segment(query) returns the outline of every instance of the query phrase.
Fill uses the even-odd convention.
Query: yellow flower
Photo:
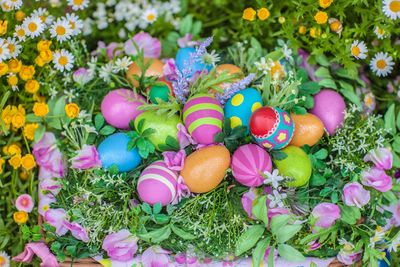
[[[330,18],[328,21],[330,28],[330,30],[336,33],[340,34],[342,30],[342,24],[338,19],[334,18]]]
[[[19,10],[15,13],[15,19],[18,21],[23,21],[23,19],[24,19],[26,15],[23,11]]]
[[[8,162],[14,169],[18,169],[21,165],[21,155],[19,154],[15,154],[15,155],[11,157],[8,161]]]
[[[34,135],[36,130],[39,126],[39,124],[35,123],[28,123],[30,124],[26,124],[23,131],[24,136],[29,140],[34,140]]]
[[[39,117],[43,117],[47,115],[49,111],[48,105],[46,103],[42,103],[36,102],[33,107],[33,111],[35,115]]]
[[[45,50],[41,50],[39,55],[42,60],[46,63],[48,63],[53,60],[53,55],[52,51],[48,49],[43,49]]]
[[[37,92],[39,90],[40,86],[39,82],[37,80],[31,79],[33,80],[28,80],[25,85],[25,90],[29,93],[33,94]]]
[[[4,146],[3,149],[3,153],[7,155],[12,155],[21,154],[21,150],[20,146],[16,143],[14,143],[7,146]]]
[[[14,128],[18,129],[24,126],[25,122],[25,115],[23,113],[19,112],[18,112],[13,116],[12,120],[12,124]]]
[[[332,4],[333,0],[319,0],[319,3],[320,7],[324,8],[324,9],[328,7]]]
[[[254,21],[256,15],[256,11],[252,8],[246,8],[243,12],[242,18],[245,20],[252,21]]]
[[[0,174],[3,173],[4,169],[3,168],[5,161],[4,159],[0,157]]]
[[[32,154],[25,154],[21,159],[21,163],[23,168],[28,171],[32,169],[36,166],[36,163],[34,158]]]
[[[263,21],[269,18],[270,14],[269,10],[266,8],[262,8],[258,10],[257,13],[257,17],[261,20]]]
[[[13,216],[14,221],[18,224],[23,224],[27,222],[29,218],[28,213],[24,211],[18,211],[14,213]]]
[[[325,24],[328,20],[328,16],[326,12],[322,11],[318,11],[314,17],[314,18],[318,25],[319,24]]]
[[[7,74],[7,73],[9,69],[8,65],[6,63],[2,62],[0,64],[0,77],[6,74]]]
[[[8,21],[6,20],[0,20],[0,36],[4,35],[4,33],[5,35],[7,31]]]
[[[15,75],[10,75],[9,77],[8,75],[7,81],[8,85],[12,86],[16,86],[18,83],[18,77]]]
[[[20,179],[23,181],[25,181],[29,178],[30,172],[29,172],[25,170],[23,168],[19,174]]]
[[[46,63],[40,56],[40,55],[36,57],[35,60],[35,64],[39,66],[39,67],[43,67]]]
[[[33,77],[35,73],[35,69],[33,65],[31,65],[27,66],[23,65],[20,70],[19,75],[22,80],[26,81],[33,78]]]
[[[76,117],[79,113],[80,109],[78,105],[74,103],[70,103],[65,106],[65,111],[68,117],[72,119]]]
[[[40,52],[45,50],[49,50],[52,43],[52,41],[46,40],[42,40],[38,42],[37,46],[37,50]]]
[[[318,28],[318,29],[314,27],[313,26],[310,30],[310,35],[312,38],[316,38],[320,36],[321,34],[321,29]]]
[[[300,35],[301,34],[303,35],[306,34],[306,30],[307,30],[305,26],[301,25],[303,26],[300,26],[298,31]]]
[[[8,68],[10,72],[17,73],[21,70],[22,64],[22,62],[20,60],[16,59],[11,59],[8,63]]]
[[[8,125],[11,124],[12,120],[12,118],[17,111],[17,108],[18,107],[9,105],[4,108],[1,114],[1,117],[3,121],[6,126],[10,126]]]

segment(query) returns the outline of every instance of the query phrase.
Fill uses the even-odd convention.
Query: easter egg
[[[210,95],[203,94],[199,94],[190,98],[184,106],[183,113],[183,120],[185,125],[193,139],[200,144],[213,144],[215,135],[222,131],[222,127],[224,115],[222,106],[216,98]]]
[[[149,141],[155,146],[157,150],[162,151],[164,150],[161,146],[166,144],[166,140],[169,136],[177,140],[177,135],[178,131],[177,126],[180,123],[182,123],[180,117],[176,115],[169,117],[167,113],[156,114],[158,113],[152,110],[148,110],[141,114],[135,119],[134,124],[135,128],[141,133],[147,129],[151,129],[154,131],[148,137]],[[139,131],[138,127],[141,120],[144,121],[141,129]]]
[[[252,88],[247,88],[240,91],[233,95],[226,103],[224,107],[224,116],[230,120],[231,128],[239,126],[246,126],[247,130],[249,127],[249,123],[251,114],[259,108],[263,106],[263,102],[260,93],[256,89]]]
[[[301,115],[297,114],[290,114],[293,120],[295,125],[294,135],[290,144],[296,146],[300,147],[306,145],[312,146],[316,144],[320,140],[324,133],[324,126],[320,119],[316,116],[309,113]]]
[[[339,126],[343,123],[344,119],[344,114],[346,107],[345,102],[343,98],[340,94],[335,91],[327,89],[322,90],[314,96],[314,107],[309,111],[318,117],[323,123],[325,128],[331,136]]]
[[[153,205],[160,202],[163,206],[169,205],[175,198],[177,193],[177,182],[178,176],[177,172],[170,170],[162,160],[159,160],[152,163],[144,169],[140,176],[138,180],[137,186],[137,190],[140,198],[143,202]]]
[[[196,193],[204,193],[210,191],[219,185],[223,179],[230,164],[230,154],[226,147],[217,145],[203,147],[189,155],[185,160],[184,167],[181,172],[181,176],[183,177],[185,183],[191,192]]]
[[[268,149],[272,149],[276,150],[281,149],[289,144],[293,136],[294,128],[294,124],[293,120],[289,114],[285,111],[279,108],[269,107],[261,107],[252,113],[249,125],[251,134],[252,134],[256,141],[258,143]]]
[[[164,63],[158,59],[152,58],[146,58],[145,57],[144,62],[146,65],[148,61],[151,61],[151,63],[147,70],[146,69],[145,76],[147,77],[151,76],[155,76],[159,77],[163,76],[163,69]],[[140,67],[135,63],[135,62],[130,65],[126,74],[127,79],[131,82],[134,87],[138,87],[139,86],[139,82],[133,78],[135,74],[139,76],[139,78],[142,74]]]
[[[173,90],[172,83],[169,81],[164,77],[159,80],[158,79],[157,84],[156,84],[151,87],[149,91],[149,97],[151,102],[157,104],[158,104],[157,98],[161,99],[164,102],[168,102],[171,95],[174,95]]]
[[[238,67],[232,64],[223,64],[216,66],[216,69],[217,73],[221,73],[225,71],[229,73],[230,74],[243,74],[241,69]]]
[[[128,129],[130,121],[135,119],[139,114],[143,113],[143,111],[137,109],[144,103],[146,103],[146,99],[139,94],[135,93],[131,90],[122,88],[111,91],[106,95],[102,101],[101,106],[101,112],[108,124],[121,129]]]
[[[125,172],[130,171],[136,168],[141,162],[141,158],[139,154],[137,149],[128,150],[128,144],[131,139],[124,133],[116,133],[109,136],[100,143],[97,149],[99,154],[102,165],[105,168],[109,168],[116,164],[120,172]]]
[[[183,72],[184,68],[185,68],[185,64],[189,64],[191,53],[195,53],[196,49],[193,47],[185,47],[179,49],[176,55],[175,64],[179,71]],[[208,65],[201,62],[201,59],[195,61],[193,65],[192,63],[190,66],[191,71],[188,75],[188,78],[192,77],[195,73],[199,73],[203,71],[208,71],[208,72],[212,69],[212,65],[208,64]]]
[[[287,186],[298,187],[305,185],[309,180],[311,176],[312,172],[312,165],[310,160],[308,156],[301,148],[294,146],[289,146],[281,150],[288,156],[281,160],[274,160],[274,163],[279,171],[280,175],[291,178],[294,180],[286,183]]]
[[[240,147],[233,153],[231,167],[234,178],[240,183],[247,186],[252,187],[256,187],[262,185],[264,180],[263,176],[260,174],[266,171],[271,172],[272,168],[272,163],[271,158],[265,150],[259,146],[254,144],[247,144]]]

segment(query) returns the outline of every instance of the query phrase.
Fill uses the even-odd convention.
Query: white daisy
[[[389,35],[387,34],[386,34],[385,30],[381,28],[378,26],[376,26],[374,30],[374,32],[376,35],[378,39],[383,39],[387,37]]]
[[[281,207],[280,208],[284,207],[283,199],[287,198],[287,194],[283,193],[279,193],[279,191],[275,189],[274,189],[272,194],[267,195],[267,197],[270,201],[269,206],[269,208]]]
[[[45,27],[44,23],[42,21],[39,16],[32,16],[24,19],[23,24],[22,24],[26,33],[27,36],[34,38],[38,36],[44,31]]]
[[[10,265],[10,259],[9,255],[5,252],[4,251],[0,251],[0,267],[9,267]]]
[[[128,70],[129,66],[133,63],[132,62],[130,58],[131,57],[126,56],[122,58],[118,58],[115,63],[114,70],[118,72],[120,71],[124,71]]]
[[[15,30],[13,34],[14,37],[18,38],[19,41],[24,41],[26,38],[26,32],[23,26],[21,25],[19,25],[15,27]]]
[[[10,52],[8,46],[8,44],[7,44],[5,39],[0,38],[0,62],[2,62],[6,60],[10,57]]]
[[[63,72],[65,70],[69,71],[70,70],[72,69],[74,61],[74,56],[68,51],[64,49],[62,49],[60,50],[55,52],[53,58],[53,62],[55,66],[56,69]]]
[[[100,68],[99,73],[99,77],[103,79],[105,82],[109,82],[111,81],[111,77],[110,77],[113,72],[114,72],[112,63],[107,63]]]
[[[284,180],[284,177],[280,176],[279,173],[278,169],[274,169],[272,173],[268,172],[269,171],[264,172],[264,174],[266,177],[264,181],[264,184],[271,184],[274,188],[278,188],[280,184],[280,182]]]
[[[69,13],[67,14],[66,15],[66,20],[69,22],[71,30],[72,30],[72,35],[77,35],[81,33],[81,29],[83,28],[83,21],[74,13]]]
[[[151,24],[157,19],[157,11],[155,9],[151,8],[152,9],[146,9],[148,10],[144,11],[143,15],[143,19],[147,22]]]
[[[49,25],[54,21],[54,17],[53,16],[49,14],[48,10],[45,8],[41,8],[41,7],[33,11],[32,15],[35,16],[39,16],[43,23]]]
[[[384,14],[389,18],[393,20],[400,18],[400,0],[383,0],[383,4],[382,9]]]
[[[268,72],[270,68],[269,65],[271,65],[267,62],[265,57],[263,57],[259,59],[261,60],[259,61],[254,63],[257,69],[258,70],[264,73],[267,73]]]
[[[217,62],[221,61],[220,60],[220,58],[219,54],[217,54],[215,50],[210,51],[212,52],[207,52],[203,55],[202,60],[203,63],[206,64],[215,66]]]
[[[68,5],[71,6],[74,11],[83,10],[88,7],[89,3],[89,0],[68,0]]]
[[[51,37],[56,38],[58,42],[63,42],[69,39],[70,39],[71,36],[73,31],[69,22],[69,21],[64,18],[60,18],[55,22],[54,22],[52,26],[50,28]]]
[[[356,58],[357,59],[365,59],[367,56],[368,50],[364,42],[362,41],[356,40],[352,42],[351,48],[351,52],[352,56]]]
[[[22,0],[3,0],[2,3],[2,5],[4,5],[11,10],[17,10],[21,8],[23,3],[22,4]]]
[[[370,63],[370,67],[373,72],[378,76],[380,77],[384,77],[390,74],[392,70],[395,63],[393,62],[393,58],[390,56],[385,52],[378,52],[371,61]]]
[[[20,54],[22,47],[17,41],[15,38],[9,37],[8,36],[6,43],[8,44],[9,54],[10,52],[10,57],[15,58]]]

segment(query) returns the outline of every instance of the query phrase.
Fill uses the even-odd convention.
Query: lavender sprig
[[[224,103],[229,99],[236,93],[241,90],[245,89],[251,82],[255,77],[256,75],[253,73],[250,74],[244,78],[232,84],[231,85],[230,87],[225,90],[223,94],[219,94],[216,96],[218,101],[222,104],[226,104]]]

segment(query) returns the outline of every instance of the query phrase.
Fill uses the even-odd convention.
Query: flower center
[[[0,256],[0,266],[4,265],[6,261],[5,262],[5,258],[2,256]]]
[[[74,30],[76,26],[75,22],[71,21],[69,21],[69,23],[71,27],[71,29],[73,29]]]
[[[28,29],[32,32],[36,31],[38,27],[36,23],[32,22],[30,24],[29,22]]]
[[[67,65],[68,62],[68,58],[65,56],[61,56],[58,61],[59,64],[63,66]]]
[[[21,37],[25,36],[25,32],[24,29],[20,28],[22,29],[20,29],[17,31],[17,35]]]
[[[360,53],[360,48],[358,46],[354,46],[353,48],[352,46],[352,53],[354,56],[358,56]]]
[[[11,54],[12,53],[15,51],[15,47],[14,44],[8,44],[8,48]]]
[[[27,199],[23,199],[21,202],[23,203],[20,203],[24,206],[27,206],[28,204],[28,200]]]
[[[331,23],[330,27],[331,25],[331,30],[337,32],[339,29],[341,24],[339,23],[341,22],[336,21],[332,23]]]
[[[386,63],[385,60],[381,59],[379,60],[378,60],[376,64],[379,69],[384,69],[386,67]]]
[[[147,20],[149,21],[153,21],[155,19],[155,15],[154,14],[150,14],[147,16]]]
[[[3,50],[1,46],[0,49],[0,56],[3,52]]]
[[[78,6],[83,4],[83,1],[85,0],[73,0],[74,5],[78,5]]]
[[[66,31],[65,27],[61,26],[57,26],[56,29],[57,36],[58,35],[65,35]]]
[[[389,9],[393,12],[399,12],[400,10],[400,1],[392,1],[389,5]]]
[[[385,33],[385,31],[383,29],[379,28],[378,27],[377,31],[380,35],[384,35]]]

